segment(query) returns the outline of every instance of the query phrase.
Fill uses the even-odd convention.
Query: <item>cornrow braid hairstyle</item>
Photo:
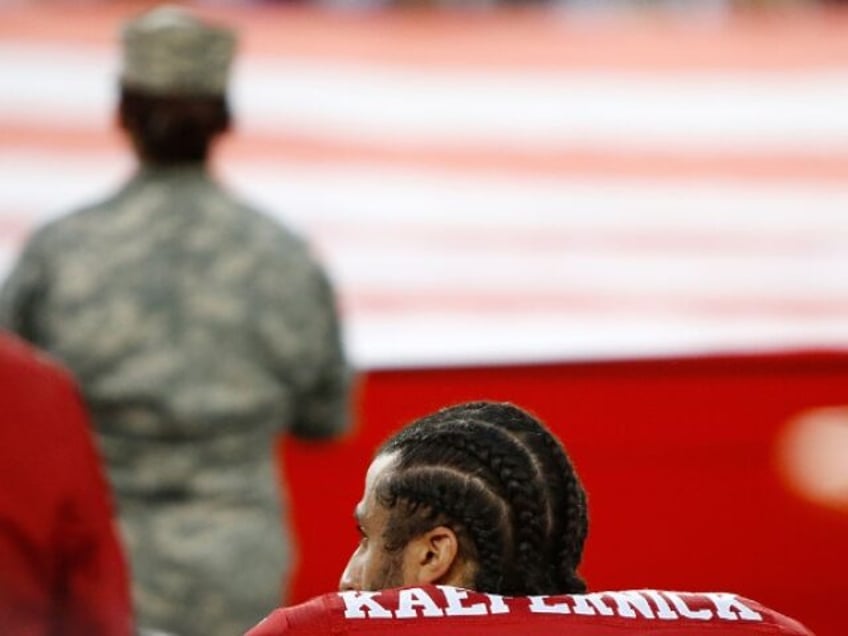
[[[539,594],[548,592],[551,586],[544,562],[547,529],[546,525],[544,484],[540,470],[527,448],[508,432],[485,422],[468,418],[455,418],[449,421],[420,420],[405,428],[382,447],[380,453],[400,453],[397,465],[377,487],[377,497],[381,504],[392,511],[385,538],[388,548],[400,549],[411,539],[439,525],[449,525],[457,534],[461,548],[477,564],[474,586],[479,591],[503,594]]]
[[[548,533],[545,554],[546,562],[550,564],[549,576],[555,586],[551,593],[581,593],[586,591],[586,583],[577,572],[588,531],[587,496],[573,465],[560,442],[541,421],[518,407],[508,403],[479,401],[461,404],[443,409],[425,419],[432,421],[448,421],[460,417],[470,417],[490,423],[511,433],[523,444],[527,446],[541,467],[546,488],[546,505]]]

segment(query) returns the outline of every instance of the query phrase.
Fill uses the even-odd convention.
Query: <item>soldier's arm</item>
[[[317,266],[312,277],[313,313],[309,336],[313,340],[311,348],[314,356],[314,368],[308,383],[298,389],[295,417],[291,427],[292,434],[305,439],[321,439],[339,435],[348,429],[350,422],[350,394],[353,374],[345,355],[339,316],[332,287],[325,273]]]
[[[45,282],[45,263],[42,255],[39,241],[35,237],[26,247],[0,289],[0,326],[16,333],[23,338],[37,344],[34,321],[38,300],[43,293]]]

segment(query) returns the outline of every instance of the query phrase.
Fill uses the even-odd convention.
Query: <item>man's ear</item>
[[[453,530],[445,526],[438,526],[412,540],[407,546],[406,557],[407,579],[417,584],[459,584],[454,579],[459,569],[459,545],[457,537]]]

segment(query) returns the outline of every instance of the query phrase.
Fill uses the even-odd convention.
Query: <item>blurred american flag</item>
[[[559,12],[329,14],[290,7],[201,8],[241,29],[242,46],[232,85],[237,130],[220,148],[215,168],[236,191],[310,237],[337,282],[351,355],[361,368],[613,358],[848,346],[848,18],[832,12],[697,22],[657,15],[598,20]],[[6,275],[27,236],[37,224],[110,193],[132,170],[132,158],[113,125],[119,24],[141,5],[112,3],[100,6],[17,5],[0,10],[0,280]]]

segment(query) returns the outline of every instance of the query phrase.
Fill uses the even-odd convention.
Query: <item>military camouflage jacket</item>
[[[70,367],[83,387],[118,494],[232,495],[243,500],[258,496],[257,483],[268,483],[267,463],[271,435],[281,429],[306,438],[334,435],[344,429],[348,372],[330,283],[301,240],[266,216],[236,201],[199,166],[143,169],[112,198],[51,223],[35,233],[0,293],[0,323],[57,356]]]

